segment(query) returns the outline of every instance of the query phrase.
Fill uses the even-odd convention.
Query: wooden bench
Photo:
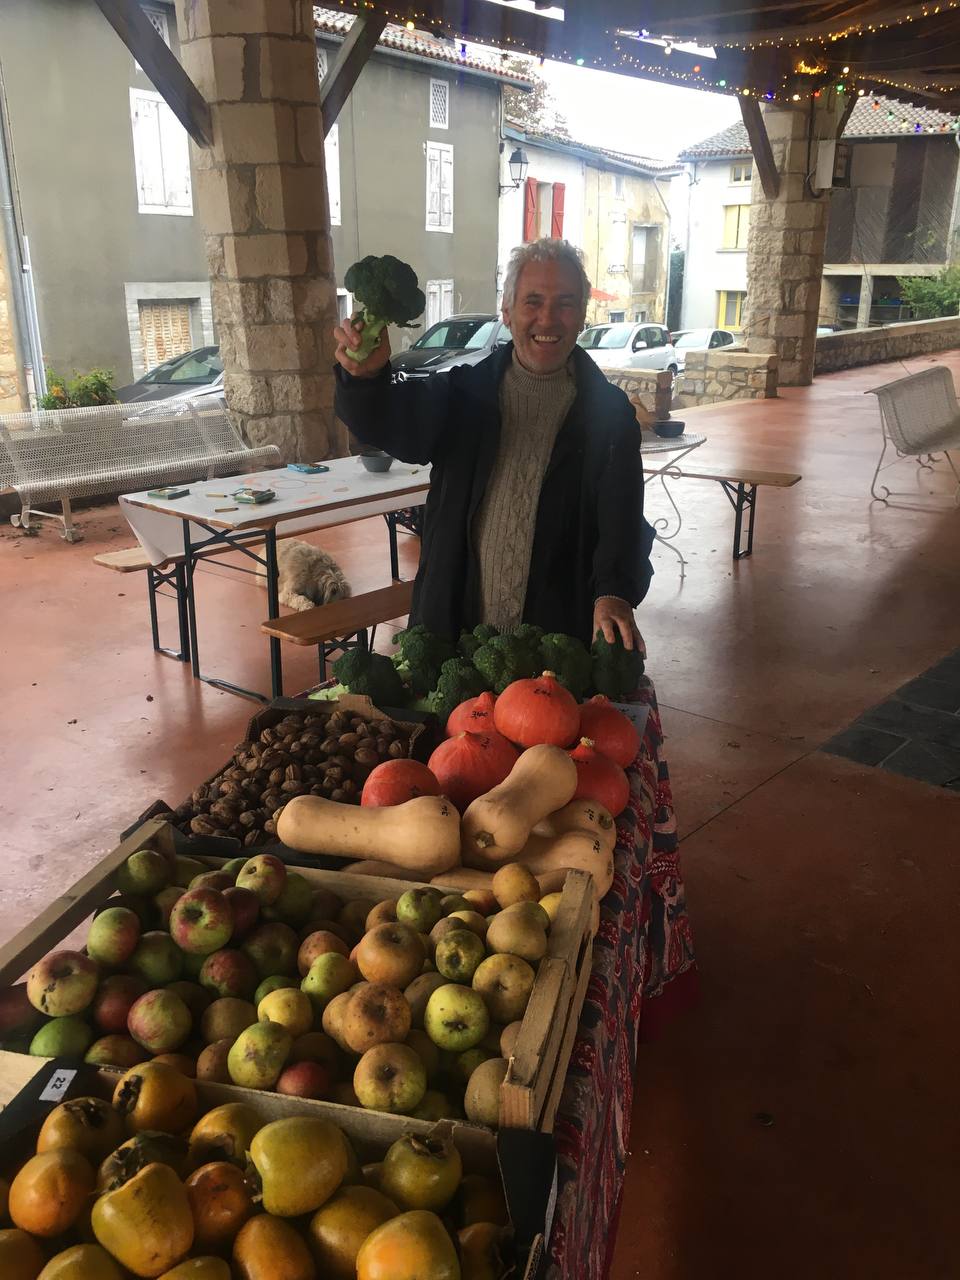
[[[738,560],[752,554],[757,493],[761,486],[784,488],[791,487],[803,479],[800,474],[765,470],[749,467],[734,466],[728,467],[698,465],[692,461],[682,462],[667,472],[671,477],[678,478],[711,480],[719,483],[734,508],[735,518],[733,545],[733,559]],[[744,512],[748,517],[744,528]]]
[[[265,634],[299,646],[317,646],[321,679],[326,679],[326,663],[328,655],[355,647],[373,647],[377,624],[408,615],[411,607],[413,583],[408,581],[396,581],[386,587],[278,618],[270,619],[260,625]]]
[[[150,405],[127,404],[13,414],[0,417],[0,484],[18,494],[22,510],[10,517],[13,524],[28,529],[33,515],[61,520],[65,540],[72,542],[80,537],[72,521],[71,500],[170,483],[238,474],[281,462],[277,447],[249,448],[242,440],[221,402],[212,397],[199,400],[172,400]],[[62,515],[37,509],[34,503],[60,502]]]

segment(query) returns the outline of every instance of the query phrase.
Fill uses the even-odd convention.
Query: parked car
[[[734,345],[739,340],[733,332],[720,329],[696,328],[675,332],[673,338],[679,371],[684,371],[686,353],[690,351],[706,351]]]
[[[402,371],[407,378],[427,377],[458,365],[478,363],[498,346],[511,341],[510,330],[498,316],[488,313],[452,315],[433,325],[406,350],[391,356],[392,369]]]
[[[223,394],[223,365],[218,346],[206,346],[172,358],[150,370],[134,382],[117,390],[118,400],[123,403],[148,403],[173,398],[195,398],[203,396]]]
[[[582,332],[576,341],[601,368],[639,368],[677,372],[678,366],[676,353],[668,331],[664,326],[645,323],[608,323],[589,327]]]

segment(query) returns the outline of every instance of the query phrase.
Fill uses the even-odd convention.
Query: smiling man
[[[653,532],[643,518],[643,484],[639,426],[628,400],[575,344],[584,322],[590,287],[579,252],[565,241],[544,239],[514,249],[504,283],[502,311],[514,339],[475,366],[462,366],[425,379],[391,382],[388,338],[359,366],[345,352],[360,336],[349,320],[334,331],[338,372],[335,410],[358,438],[404,461],[433,465],[411,620],[453,637],[483,621],[508,630],[525,621],[589,641],[599,629],[612,641],[617,632],[629,648],[641,642],[633,611],[648,591]]]

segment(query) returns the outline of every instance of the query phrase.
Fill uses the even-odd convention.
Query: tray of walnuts
[[[185,834],[203,837],[234,837],[247,848],[277,840],[274,815],[292,796],[312,794],[342,802],[359,804],[363,785],[372,770],[384,761],[412,756],[421,740],[432,736],[425,724],[400,721],[377,709],[367,698],[349,694],[332,703],[282,699],[261,711],[250,722],[245,740],[237,745],[231,759],[174,810],[173,824]]]

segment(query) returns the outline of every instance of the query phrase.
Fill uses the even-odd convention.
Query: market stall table
[[[327,461],[327,472],[311,475],[284,467],[251,473],[236,481],[212,480],[193,483],[184,497],[172,499],[156,498],[147,491],[120,496],[120,508],[152,563],[159,565],[177,556],[184,559],[191,664],[195,678],[231,691],[265,700],[263,696],[219,678],[201,674],[194,582],[196,564],[200,557],[239,551],[265,569],[269,616],[279,616],[276,544],[279,529],[283,536],[344,524],[379,514],[388,515],[423,503],[430,485],[430,468],[394,462],[389,471],[373,473],[364,469],[359,458],[354,456]],[[272,696],[282,695],[282,669],[279,639],[269,638]],[[232,496],[238,487],[271,488],[277,497],[261,504],[238,503]],[[391,565],[396,566],[396,525],[390,523]],[[251,548],[263,542],[263,555]]]

